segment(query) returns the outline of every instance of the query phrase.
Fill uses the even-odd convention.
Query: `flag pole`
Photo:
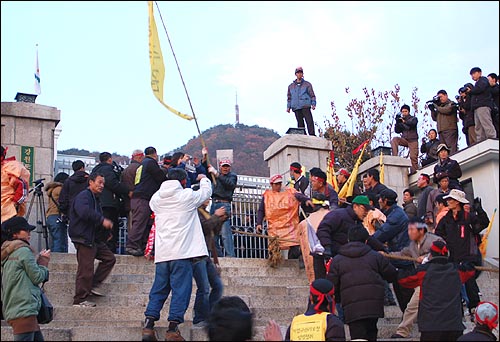
[[[196,126],[200,139],[203,148],[206,149],[206,145],[199,127],[197,119],[187,90],[177,59],[171,42],[165,25],[158,5],[157,1],[154,1],[156,6],[163,26],[170,46],[181,80],[186,94],[187,98]],[[208,150],[207,151],[207,164],[210,165],[209,161]],[[212,177],[215,182],[215,178],[212,173]]]

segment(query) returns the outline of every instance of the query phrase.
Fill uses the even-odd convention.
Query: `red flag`
[[[352,154],[357,154],[365,145],[369,143],[369,139],[366,140],[357,147],[356,149],[352,151]]]

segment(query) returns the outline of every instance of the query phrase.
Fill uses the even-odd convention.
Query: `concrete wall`
[[[55,158],[54,151],[54,132],[60,120],[60,110],[54,107],[25,102],[1,102],[1,145],[8,148],[7,157],[14,156],[19,160],[21,156],[21,146],[27,146],[34,147],[34,179],[45,178],[45,184],[53,179],[54,162]],[[37,219],[37,200],[33,204],[28,221],[35,226]],[[38,238],[39,234],[32,234],[32,244],[35,249],[39,249],[40,244]],[[29,193],[28,208],[33,197],[33,193]],[[47,199],[44,195],[45,207],[47,207]],[[30,188],[34,185],[30,183]],[[41,247],[45,249],[45,244]]]
[[[462,150],[451,156],[452,159],[457,160],[461,167],[462,173],[461,182],[469,180],[471,181],[470,185],[466,185],[465,191],[467,195],[467,199],[471,201],[476,197],[482,198],[482,205],[491,220],[495,208],[499,209],[499,143],[498,139],[487,139],[477,144]],[[487,257],[499,258],[499,213],[496,213],[488,240]],[[435,163],[434,163],[420,170],[415,174],[409,177],[409,183],[411,187],[417,189],[416,184],[418,177],[421,173],[426,173],[432,176],[434,169]],[[437,187],[434,183],[432,186]]]
[[[294,134],[287,134],[282,137],[271,144],[264,152],[264,160],[267,161],[270,169],[270,175],[281,174],[285,180],[289,178],[289,167],[292,162],[298,162],[305,167],[307,171],[314,167],[319,167],[326,172],[327,166],[327,160],[331,146],[331,142],[323,138],[313,136]]]

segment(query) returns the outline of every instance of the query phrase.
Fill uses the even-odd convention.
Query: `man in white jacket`
[[[208,252],[204,238],[202,227],[196,209],[211,196],[212,188],[210,180],[204,176],[200,181],[200,188],[197,192],[185,187],[188,175],[184,169],[169,169],[167,180],[162,183],[159,190],[153,195],[150,201],[150,208],[155,214],[156,231],[155,242],[155,278],[149,296],[149,301],[145,313],[146,317],[142,334],[142,341],[157,341],[156,334],[154,330],[154,322],[160,319],[160,312],[171,291],[172,295],[168,317],[169,325],[165,337],[165,341],[185,341],[178,329],[178,324],[184,323],[184,316],[189,304],[192,290],[193,264],[197,259],[208,257]]]

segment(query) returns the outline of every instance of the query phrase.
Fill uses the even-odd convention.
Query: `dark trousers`
[[[449,129],[451,130],[447,130],[439,132],[439,140],[443,143],[444,143],[450,148],[450,152],[449,154],[451,155],[457,152],[458,148],[458,129]]]
[[[304,108],[296,110],[294,110],[295,115],[297,122],[297,127],[300,128],[305,128],[304,120],[304,118],[307,125],[307,130],[309,135],[315,136],[314,122],[313,121],[312,116],[311,109],[309,106],[308,108]]]
[[[313,265],[315,277],[315,279],[326,279],[326,277],[325,258],[322,256],[313,256]]]
[[[421,332],[420,341],[456,341],[459,337],[463,335],[463,331],[432,331],[430,332]]]
[[[80,303],[86,300],[93,287],[99,286],[108,276],[111,272],[116,262],[115,255],[109,249],[104,242],[97,242],[91,247],[78,243],[74,243],[77,253],[76,252],[78,265],[75,284],[75,294],[73,303],[76,304]],[[94,259],[100,260],[94,274]]]
[[[468,300],[469,298],[468,307],[469,309],[476,308],[480,302],[480,298],[479,293],[480,291],[475,277],[471,277],[465,284],[465,289],[467,294]]]
[[[368,318],[364,319],[358,320],[348,323],[350,334],[351,340],[361,339],[371,341],[376,341],[377,339],[378,330],[377,326],[378,318]]]
[[[119,236],[119,211],[117,208],[113,207],[102,207],[103,216],[113,222],[113,227],[111,233],[111,237],[106,243],[109,248],[113,253],[117,253],[118,242]]]
[[[408,288],[402,287],[397,281],[393,283],[392,282],[397,301],[399,306],[403,314],[414,292],[414,289],[410,288]]]
[[[149,200],[140,198],[131,198],[131,216],[132,222],[130,230],[128,236],[126,246],[128,248],[143,250],[147,241],[147,240],[151,226],[150,217],[152,212],[149,206]]]

